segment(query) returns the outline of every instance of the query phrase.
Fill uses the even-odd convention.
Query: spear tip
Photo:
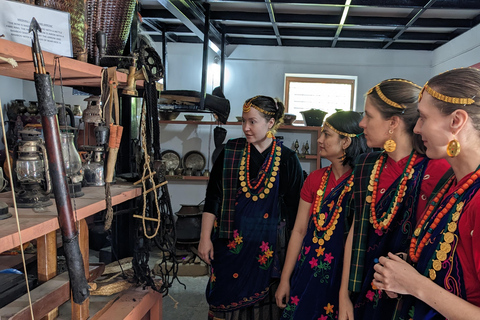
[[[29,32],[35,31],[39,31],[42,32],[42,30],[39,24],[35,18],[36,17],[33,17],[30,24],[29,28]]]

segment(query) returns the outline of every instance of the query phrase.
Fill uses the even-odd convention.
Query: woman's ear
[[[456,109],[451,115],[450,127],[452,132],[452,134],[456,135],[464,126],[468,120],[469,117],[467,112],[465,110],[461,109]]]
[[[390,123],[390,129],[393,130],[394,130],[399,126],[400,122],[400,117],[396,116],[393,116],[389,119]]]
[[[272,129],[275,124],[275,120],[274,118],[270,118],[270,120],[268,122],[268,126],[269,130]]]
[[[345,137],[345,138],[341,140],[343,141],[342,148],[345,150],[351,145],[352,141],[353,140],[349,137]]]

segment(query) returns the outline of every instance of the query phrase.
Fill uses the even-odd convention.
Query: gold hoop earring
[[[386,152],[392,152],[396,150],[396,143],[392,138],[393,130],[389,130],[390,138],[385,142],[383,147]]]
[[[343,154],[341,158],[342,163],[344,160],[345,162],[346,156],[346,152],[344,148],[343,150]]]
[[[461,148],[460,144],[458,140],[456,140],[455,135],[454,135],[453,139],[449,141],[448,145],[447,146],[447,152],[448,156],[453,158],[454,157],[458,156],[458,155],[460,152]]]
[[[273,131],[268,130],[270,131],[267,131],[266,137],[269,138],[273,138],[274,136],[272,132]]]

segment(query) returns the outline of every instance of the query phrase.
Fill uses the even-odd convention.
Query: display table
[[[48,281],[56,276],[56,255],[57,241],[56,234],[59,227],[55,203],[41,212],[36,212],[32,209],[18,209],[18,213],[21,232],[21,242],[18,233],[11,192],[0,193],[0,200],[8,204],[13,217],[0,222],[0,253],[13,248],[36,238],[37,247],[38,280],[42,284],[38,288],[49,284]],[[79,235],[79,242],[84,262],[87,280],[89,277],[89,247],[88,228],[85,218],[106,209],[105,196],[105,190],[101,187],[88,187],[81,190],[86,194],[80,198],[72,199],[72,204]],[[111,197],[113,206],[135,198],[141,195],[141,188],[130,184],[116,184],[111,186]],[[21,316],[13,316],[17,308],[19,313],[28,306],[28,302],[15,301],[0,310],[0,316],[4,317],[7,309],[8,311],[9,319],[30,319],[30,314],[25,318]],[[35,319],[39,319],[66,301],[64,297],[56,297],[53,301],[49,300],[42,303],[43,307],[41,311],[34,313]],[[87,299],[81,306],[72,302],[72,319],[88,319],[89,315],[89,300]],[[47,319],[53,319],[55,315],[50,315]],[[45,309],[47,301],[50,307]]]
[[[54,205],[46,207],[44,212],[36,212],[32,209],[18,208],[22,242],[25,243],[59,229],[56,206],[53,198]],[[100,211],[106,209],[105,198],[105,191],[103,187],[86,187],[81,190],[86,194],[79,198],[72,199],[72,206],[74,206],[74,213],[79,221]],[[0,200],[8,204],[10,213],[12,213],[13,217],[5,220],[2,220],[0,224],[0,253],[20,245],[16,222],[14,216],[13,203],[11,192],[0,193]],[[112,205],[116,205],[141,195],[141,188],[137,186],[117,184],[111,186]]]

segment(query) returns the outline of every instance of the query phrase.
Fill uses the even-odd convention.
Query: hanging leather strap
[[[109,67],[107,73],[108,71],[109,94],[109,112],[105,114],[105,121],[108,128],[111,123],[115,123],[119,124],[120,121],[119,116],[119,108],[118,87],[118,83],[116,71],[116,67]],[[115,117],[112,122],[112,116],[113,108],[115,111]]]

